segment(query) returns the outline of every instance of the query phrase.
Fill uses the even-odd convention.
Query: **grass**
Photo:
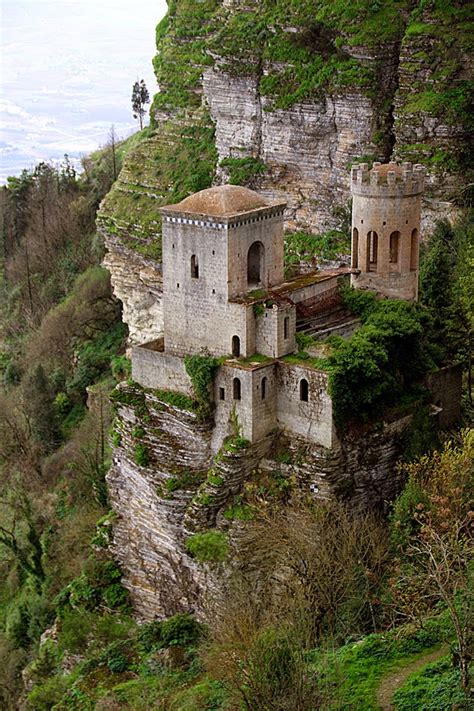
[[[372,711],[379,709],[376,696],[381,679],[388,674],[400,669],[438,647],[453,634],[446,614],[442,614],[426,621],[424,629],[415,630],[409,627],[402,629],[398,628],[384,634],[371,634],[359,642],[349,644],[336,651],[326,654],[315,651],[314,670],[327,675],[329,682],[338,684],[337,708],[348,708]]]
[[[447,655],[443,658],[426,666],[409,677],[408,681],[396,691],[393,697],[393,706],[396,711],[412,711],[412,709],[423,709],[423,711],[450,711],[454,708],[467,711],[472,702],[462,690],[459,671],[453,668],[451,656]]]

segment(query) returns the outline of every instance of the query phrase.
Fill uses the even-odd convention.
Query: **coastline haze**
[[[155,27],[168,10],[165,0],[143,0],[138,14],[130,13],[131,3],[124,0],[106,0],[99,5],[91,0],[2,0],[1,85],[0,110],[0,183],[5,183],[7,176],[19,174],[23,169],[31,169],[40,161],[61,161],[66,153],[76,165],[80,157],[106,144],[112,123],[119,140],[139,129],[138,121],[133,119],[131,108],[132,85],[138,79],[145,79],[151,97],[158,90],[152,67],[152,59],[155,53]]]

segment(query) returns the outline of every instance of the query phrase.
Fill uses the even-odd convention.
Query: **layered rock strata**
[[[368,506],[382,510],[400,489],[400,477],[393,469],[400,452],[403,436],[411,421],[411,415],[378,424],[330,449],[310,444],[301,438],[276,432],[252,446],[233,449],[232,444],[222,448],[215,458],[211,453],[212,421],[200,422],[195,413],[169,404],[153,392],[122,384],[116,396],[115,442],[112,466],[107,476],[110,501],[115,514],[113,552],[124,573],[123,583],[130,593],[135,612],[140,619],[149,620],[187,611],[205,617],[208,598],[214,596],[226,578],[229,568],[221,563],[198,563],[187,553],[186,542],[193,533],[218,529],[227,535],[230,547],[238,544],[239,521],[228,515],[236,501],[244,502],[248,487],[264,492],[266,486],[284,488],[288,495],[297,490],[321,499],[337,496],[350,502],[351,507],[362,509]]]

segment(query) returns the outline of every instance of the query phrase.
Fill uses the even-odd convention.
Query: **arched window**
[[[232,338],[232,355],[235,357],[240,357],[240,339],[238,336],[234,335]]]
[[[410,271],[416,271],[418,267],[418,231],[415,227],[412,232],[411,237],[410,265]]]
[[[261,383],[261,399],[264,400],[266,399],[266,391],[267,381],[267,377],[263,377]]]
[[[199,278],[199,268],[198,259],[196,255],[192,255],[191,260],[191,277],[195,279]]]
[[[289,336],[289,317],[287,316],[288,317],[284,317],[284,339],[287,340]]]
[[[264,257],[265,251],[264,246],[259,240],[250,246],[247,257],[247,278],[249,287],[254,287],[258,286],[262,283],[264,274]]]
[[[367,271],[377,271],[378,247],[378,234],[374,231],[369,231],[367,237]]]
[[[300,401],[308,402],[309,398],[309,387],[307,379],[302,378],[299,384]]]
[[[400,237],[400,231],[395,231],[390,234],[389,243],[389,260],[390,264],[398,264],[399,259]]]
[[[357,228],[353,228],[352,241],[352,268],[357,269],[358,267],[358,262],[359,240],[359,233]]]
[[[240,400],[241,398],[241,382],[239,378],[234,378],[233,381],[233,399],[236,400]]]

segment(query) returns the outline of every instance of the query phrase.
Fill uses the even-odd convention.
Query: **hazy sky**
[[[1,24],[0,151],[0,182],[4,182],[6,176],[17,174],[24,168],[31,168],[40,160],[61,159],[65,152],[75,158],[104,144],[113,123],[118,137],[124,137],[138,127],[131,114],[131,91],[134,80],[144,78],[152,96],[157,89],[151,63],[155,52],[155,27],[167,10],[166,0],[141,0],[135,3],[128,0],[0,0],[2,13]]]

